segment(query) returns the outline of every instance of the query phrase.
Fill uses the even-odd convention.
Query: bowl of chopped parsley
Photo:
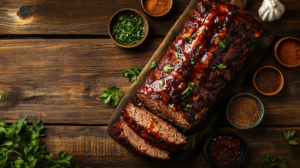
[[[121,47],[126,48],[131,48],[135,47],[139,45],[144,41],[148,34],[149,28],[148,23],[146,19],[141,13],[134,9],[132,9],[127,8],[119,11],[114,14],[110,20],[108,27],[108,31],[111,38],[115,43]]]

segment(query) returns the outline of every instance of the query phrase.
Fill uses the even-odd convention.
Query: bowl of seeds
[[[230,101],[227,106],[226,114],[227,116],[228,121],[235,127],[239,129],[248,129],[256,127],[262,121],[264,114],[264,108],[263,104],[259,98],[249,93],[241,93],[236,95],[235,95]]]

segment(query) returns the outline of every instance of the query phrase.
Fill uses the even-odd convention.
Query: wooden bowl
[[[169,12],[171,9],[173,5],[173,0],[171,0],[171,3],[169,9],[164,13],[160,15],[156,15],[149,12],[144,6],[144,1],[146,0],[141,0],[141,5],[145,13],[146,13],[151,16],[156,17],[160,17],[165,16],[168,12],[169,14]]]
[[[148,36],[149,30],[149,26],[147,21],[144,15],[143,15],[135,9],[125,8],[126,9],[122,9],[116,12],[111,18],[108,25],[108,31],[109,35],[118,46],[125,48],[133,48],[138,46],[145,41],[146,37]],[[112,33],[113,29],[113,26],[116,22],[119,17],[125,14],[131,14],[138,15],[142,20],[144,27],[144,37],[138,41],[138,43],[130,45],[126,44],[124,44],[118,41]]]
[[[286,64],[281,61],[278,55],[278,49],[282,43],[282,42],[287,41],[295,41],[299,43],[300,43],[300,39],[295,37],[285,37],[276,42],[276,43],[274,47],[274,52],[273,50],[276,59],[279,64],[283,66],[288,68],[292,68],[296,67],[300,65],[300,62],[299,64],[291,65]]]
[[[257,91],[261,94],[267,96],[272,96],[280,92],[282,89],[284,85],[284,77],[280,70],[275,67],[271,66],[265,66],[263,67],[262,67],[256,71],[253,77],[253,85],[256,91]],[[258,87],[256,85],[255,80],[256,76],[258,73],[260,71],[264,69],[266,69],[269,68],[276,70],[278,72],[279,72],[281,80],[281,82],[278,89],[275,91],[271,93],[265,93],[258,89]]]

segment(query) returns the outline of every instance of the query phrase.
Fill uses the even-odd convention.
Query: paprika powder
[[[150,13],[154,15],[161,15],[166,13],[169,9],[171,4],[171,0],[144,0],[144,6],[146,10]]]
[[[300,46],[299,42],[298,42],[294,40],[286,40],[288,41],[283,41],[283,43],[279,46],[278,51],[278,56],[281,61],[285,64],[290,65],[295,65],[300,64]]]

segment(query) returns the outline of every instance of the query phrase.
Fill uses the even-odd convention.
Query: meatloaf
[[[203,0],[197,4],[191,16],[186,22],[182,31],[171,45],[167,51],[161,58],[157,65],[147,77],[144,82],[135,94],[135,97],[159,116],[169,121],[182,130],[188,130],[198,125],[212,105],[220,92],[232,78],[242,67],[248,56],[259,43],[262,37],[263,31],[263,25],[249,12],[237,6],[229,4],[220,0]]]
[[[124,119],[130,128],[136,133],[143,138],[152,142],[159,146],[170,150],[171,151],[175,151],[179,150],[183,147],[186,142],[186,137],[182,134],[174,127],[150,112],[143,108],[141,108],[137,107],[130,103],[128,104],[127,104],[122,112],[122,115]]]
[[[169,158],[169,151],[160,148],[150,142],[145,140],[135,133],[126,123],[122,117],[121,117],[119,122],[117,122],[114,126],[114,134],[116,134],[118,143],[119,143],[131,151],[135,153],[142,154],[140,155],[146,156],[155,160],[168,160]]]

